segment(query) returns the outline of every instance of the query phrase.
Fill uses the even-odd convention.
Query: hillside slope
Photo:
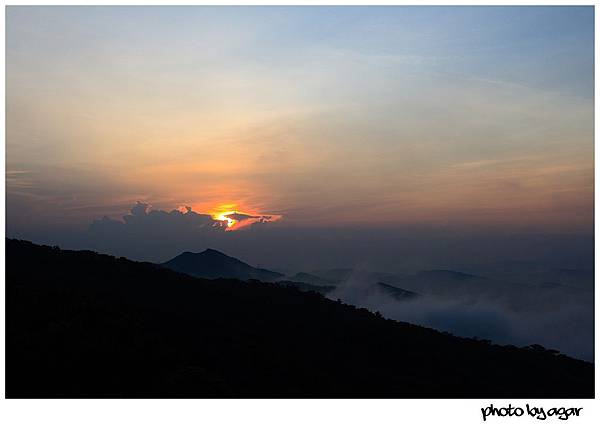
[[[140,263],[85,251],[64,251],[20,241],[6,240],[6,396],[11,398],[46,397],[429,397],[536,398],[593,397],[593,365],[537,348],[498,347],[481,341],[459,338],[421,327],[384,319],[376,314],[326,299],[318,294],[266,283],[197,279],[147,263]]]

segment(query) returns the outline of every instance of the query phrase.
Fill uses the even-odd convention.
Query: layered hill
[[[535,346],[524,348],[492,345],[488,342],[457,337],[418,326],[386,319],[380,315],[327,299],[319,294],[274,284],[228,279],[202,280],[149,263],[140,263],[87,251],[67,251],[16,240],[6,240],[6,395],[11,398],[78,397],[325,397],[568,398],[594,397],[594,365]]]

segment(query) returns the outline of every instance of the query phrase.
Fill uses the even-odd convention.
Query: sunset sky
[[[323,7],[8,7],[6,11],[6,138],[7,234],[27,234],[46,227],[81,229],[105,215],[119,220],[138,201],[166,211],[188,206],[198,213],[217,214],[232,211],[268,218],[276,226],[299,227],[406,226],[417,225],[555,233],[593,233],[594,190],[594,8]]]

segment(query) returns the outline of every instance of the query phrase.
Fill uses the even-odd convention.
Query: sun
[[[209,213],[214,219],[221,222],[225,222],[226,230],[232,230],[238,221],[228,216],[239,212],[235,208],[238,204],[221,204]]]
[[[237,222],[238,221],[231,218],[228,215],[237,213],[233,209],[232,211],[228,211],[220,213],[213,215],[213,219],[220,221],[226,221],[227,228],[232,228]]]
[[[237,204],[229,203],[231,204],[222,204],[216,207],[209,212],[213,219],[224,225],[226,231],[233,231],[247,228],[256,223],[262,223],[271,222],[279,220],[282,216],[277,214],[266,214],[251,212],[247,211],[256,211],[253,209],[239,208]]]

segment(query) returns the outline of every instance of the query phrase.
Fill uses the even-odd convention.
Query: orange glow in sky
[[[140,198],[169,210],[186,201],[198,213],[210,215],[221,230],[239,230],[279,219],[271,211],[285,214],[285,226],[451,226],[537,233],[593,233],[594,227],[594,45],[594,14],[592,8],[505,8],[494,11],[423,8],[374,8],[359,16],[353,8],[298,10],[294,8],[151,8],[124,13],[120,8],[18,8],[6,11],[6,150],[6,202],[12,236],[45,226],[85,226],[102,215],[118,217]],[[474,35],[467,21],[483,25]],[[531,35],[524,44],[521,34]]]
[[[276,221],[280,219],[281,215],[265,215],[257,213],[253,213],[243,212],[237,209],[236,208],[237,204],[221,204],[209,213],[214,219],[223,222],[227,226],[226,231],[238,230],[256,222],[261,220],[272,221]],[[246,219],[236,219],[230,216],[233,215],[244,215],[249,217]]]
[[[232,230],[237,222],[238,221],[226,216],[233,214],[237,212],[234,208],[236,207],[236,204],[221,204],[213,210],[208,213],[215,219],[219,221],[226,222],[227,228],[226,230]]]

